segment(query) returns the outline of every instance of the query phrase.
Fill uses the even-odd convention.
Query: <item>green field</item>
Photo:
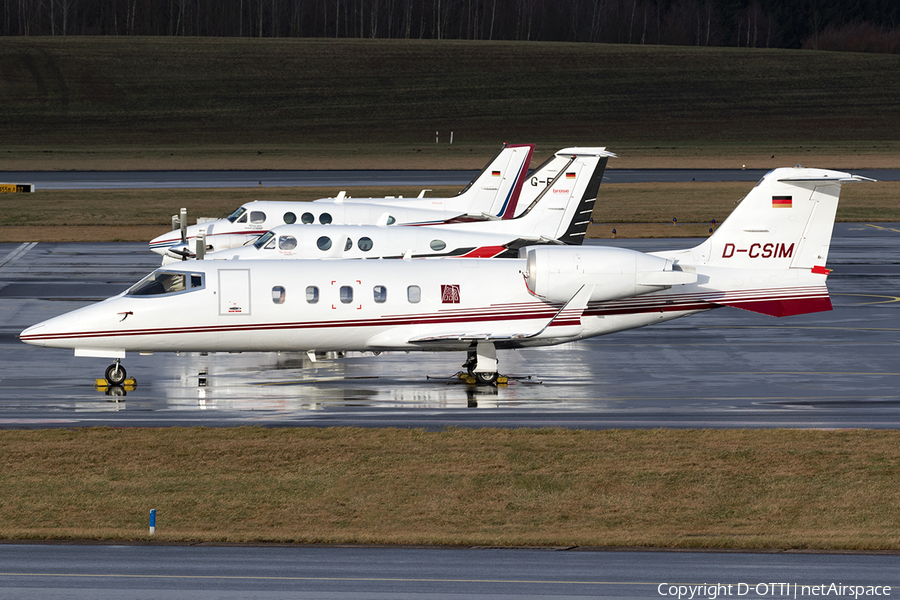
[[[688,430],[582,431],[547,429],[425,431],[401,429],[318,428],[102,429],[0,432],[0,479],[5,489],[0,505],[0,539],[48,539],[148,540],[149,509],[157,509],[157,540],[168,541],[676,547],[683,548],[814,548],[900,551],[897,478],[900,474],[900,433],[893,431]]]
[[[900,146],[900,56],[806,51],[598,45],[594,44],[372,40],[77,37],[57,38],[6,38],[0,48],[0,122],[4,135],[5,169],[42,168],[297,168],[396,166],[478,169],[503,141],[537,143],[543,156],[568,145],[606,145],[623,156],[612,168],[627,166],[635,156],[657,161],[648,166],[667,166],[665,161],[689,156],[707,167],[755,160],[762,166],[789,166],[802,157],[829,156],[823,167],[877,166],[871,160],[895,162]]]

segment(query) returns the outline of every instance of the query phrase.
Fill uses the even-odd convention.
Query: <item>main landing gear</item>
[[[478,342],[468,349],[466,362],[462,365],[466,370],[466,384],[491,385],[507,383],[507,378],[497,373],[498,364],[495,345],[490,342]]]

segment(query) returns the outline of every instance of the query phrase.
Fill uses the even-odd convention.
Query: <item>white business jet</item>
[[[497,349],[552,345],[658,323],[724,306],[735,307],[778,317],[830,310],[826,263],[841,184],[867,179],[838,171],[781,167],[766,174],[711,237],[692,249],[647,253],[613,247],[543,246],[523,248],[521,259],[501,260],[464,259],[355,261],[193,261],[160,268],[118,296],[32,326],[20,334],[21,341],[35,345],[74,349],[76,356],[116,358],[105,374],[112,384],[125,380],[125,370],[118,362],[127,352],[178,351],[300,351],[304,352],[418,350],[462,351],[469,355],[465,365],[480,383],[496,381],[498,372]]]
[[[186,227],[159,236],[150,241],[150,249],[157,253],[177,257],[193,250],[198,233],[203,232],[208,249],[214,251],[241,246],[276,226],[284,224],[398,224],[440,222],[456,219],[480,220],[512,218],[516,210],[516,200],[525,180],[535,144],[505,144],[501,150],[473,180],[455,196],[448,198],[424,198],[424,191],[415,199],[390,197],[349,200],[342,191],[337,197],[310,202],[278,201],[257,201],[245,203],[226,218]]]
[[[613,155],[602,148],[572,148],[573,154],[557,153],[552,163],[542,171],[553,176],[541,181],[532,176],[529,186],[542,189],[537,195],[529,191],[528,198],[535,196],[518,217],[510,219],[441,224],[427,227],[347,225],[282,225],[267,232],[248,245],[205,254],[207,260],[340,258],[461,257],[470,258],[517,257],[520,247],[547,243],[581,245],[587,228],[608,158]],[[163,256],[163,266],[182,259],[168,255]]]

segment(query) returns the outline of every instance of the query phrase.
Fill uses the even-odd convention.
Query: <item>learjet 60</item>
[[[648,253],[613,247],[543,246],[523,248],[519,259],[479,259],[231,261],[191,261],[160,268],[118,296],[32,326],[19,335],[28,344],[74,349],[76,355],[115,358],[106,375],[113,384],[125,375],[119,361],[127,352],[178,351],[214,352],[285,351],[466,351],[466,368],[482,383],[498,379],[497,350],[558,344],[653,324],[725,306],[779,317],[830,310],[826,264],[841,184],[866,179],[838,171],[781,167],[766,174],[711,237],[691,249]]]

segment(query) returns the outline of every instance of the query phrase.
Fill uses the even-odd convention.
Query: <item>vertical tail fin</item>
[[[458,206],[468,215],[492,215],[503,219],[510,218],[515,211],[519,193],[525,180],[535,144],[505,144],[501,150],[475,178],[454,197],[454,206]]]
[[[825,266],[842,183],[868,180],[848,173],[819,169],[799,168],[779,168],[767,173],[740,203],[710,238],[692,251],[696,260],[705,264],[742,268],[810,269]]]
[[[556,240],[569,245],[580,245],[584,238],[602,178],[609,158],[616,155],[602,148],[569,148],[559,151],[532,174],[526,188],[520,196],[520,204],[527,201],[526,208],[515,218],[523,227],[521,233]]]
[[[775,316],[783,316],[830,310],[831,305],[825,282],[829,270],[825,268],[842,183],[873,180],[843,172],[798,167],[776,169],[767,173],[734,210],[714,234],[701,245],[679,254],[679,262],[696,264],[697,272],[707,274],[709,278],[704,287],[718,292],[712,303],[740,308]]]

